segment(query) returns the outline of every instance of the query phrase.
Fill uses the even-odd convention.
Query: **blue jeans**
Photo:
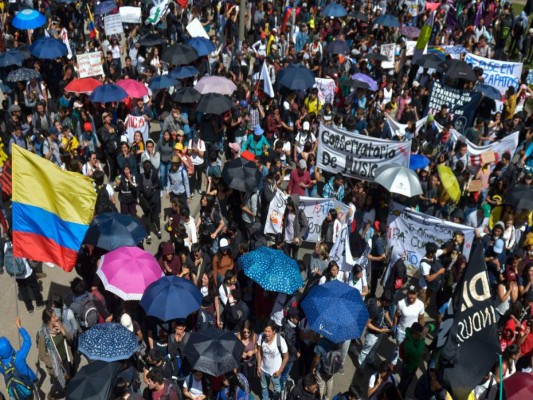
[[[162,190],[166,187],[168,179],[168,174],[170,167],[170,162],[161,162],[159,172],[160,170],[160,182]]]
[[[273,388],[273,399],[275,400],[279,399],[281,391],[280,381],[280,377],[275,377],[271,375],[266,373],[261,369],[261,382],[262,396],[262,400],[270,400],[269,391],[269,380],[272,384]]]
[[[292,368],[294,363],[294,361],[288,361],[281,375],[280,376],[280,387],[281,391],[283,390],[286,383],[288,379]]]

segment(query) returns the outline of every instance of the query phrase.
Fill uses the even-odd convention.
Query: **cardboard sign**
[[[135,24],[141,22],[141,7],[124,6],[119,8],[119,13],[123,24],[124,23],[131,23]]]
[[[186,28],[191,37],[203,37],[207,39],[209,39],[209,37],[201,23],[198,18],[196,18],[188,24]]]
[[[478,192],[483,189],[482,188],[483,184],[482,185],[482,180],[471,180],[468,186],[468,192]]]
[[[116,34],[120,34],[123,33],[122,20],[120,14],[112,14],[114,15],[109,15],[104,17],[104,27],[106,35],[109,36]]]
[[[104,75],[102,65],[100,52],[94,52],[90,53],[81,54],[77,55],[78,71],[80,78],[90,77],[93,76]]]
[[[488,151],[486,152],[481,154],[481,160],[482,164],[491,164],[495,162],[496,161],[494,152],[492,151]]]

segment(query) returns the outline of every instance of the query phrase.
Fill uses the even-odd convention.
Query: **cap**
[[[412,88],[416,88],[421,85],[420,84],[418,81],[417,81],[413,81],[412,86],[414,87]]]
[[[108,112],[104,112],[102,115],[102,121],[104,121],[104,120],[107,116],[111,116],[110,115]]]
[[[131,317],[127,314],[126,313],[122,315],[120,319],[120,324],[131,332],[133,332],[134,329],[133,324]]]
[[[427,118],[427,122],[433,122],[434,120],[434,116],[432,115],[428,115]]]
[[[89,122],[85,122],[83,125],[84,130],[87,131],[92,131],[92,124]]]
[[[227,239],[225,238],[221,238],[219,242],[219,247],[221,250],[228,249],[229,247],[229,243]]]
[[[309,131],[310,129],[310,123],[308,121],[304,121],[302,127],[303,130],[305,131]]]
[[[184,136],[185,134],[183,130],[181,129],[180,128],[177,132],[177,135],[180,136]]]
[[[17,104],[13,104],[13,105],[9,107],[8,112],[9,110],[9,113],[17,112],[21,111],[21,107]]]
[[[493,251],[497,254],[501,254],[504,250],[504,241],[501,239],[497,239],[493,247]]]
[[[248,102],[247,101],[243,99],[242,101],[241,99],[239,103],[240,107],[245,108],[248,106]]]
[[[533,28],[530,28],[529,31],[529,33],[533,33]]]
[[[82,108],[83,106],[83,104],[79,101],[75,101],[73,105],[74,110],[75,109]]]
[[[274,28],[270,31],[273,33],[277,33],[277,29],[275,28]]]
[[[417,292],[417,290],[415,286],[414,285],[410,285],[407,290],[407,293],[416,294]]]
[[[256,102],[260,100],[259,99],[258,96],[254,95],[253,95],[251,99],[252,102]]]
[[[483,215],[485,218],[489,218],[491,214],[491,208],[489,204],[487,203],[486,203],[481,206],[481,210],[483,211]]]
[[[301,158],[298,162],[298,167],[302,169],[306,169],[307,168],[307,164],[306,160],[302,159]]]
[[[266,33],[265,32],[261,32],[260,37],[262,39],[266,39]]]
[[[261,127],[260,125],[256,125],[254,128],[254,135],[259,136],[263,134],[264,132],[264,131]]]
[[[305,3],[302,3],[302,7],[305,8],[307,8],[307,3],[303,2]]]
[[[232,142],[234,143],[229,143],[229,145],[228,145],[230,149],[238,153],[238,151],[239,153],[241,149],[240,144]]]
[[[181,162],[181,158],[177,156],[173,156],[171,159],[171,163],[177,163]]]
[[[184,148],[183,144],[179,142],[175,144],[174,149],[177,150],[183,150]]]

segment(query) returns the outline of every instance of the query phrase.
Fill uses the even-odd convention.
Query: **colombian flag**
[[[89,16],[89,20],[88,29],[90,34],[90,38],[93,39],[97,37],[98,32],[95,26],[93,16],[88,5],[87,4],[87,9]]]
[[[70,272],[75,265],[78,252],[94,213],[96,194],[90,179],[78,173],[64,171],[52,163],[14,144],[12,150],[13,163],[12,168],[12,218],[13,250],[14,256],[45,262],[51,262]]]

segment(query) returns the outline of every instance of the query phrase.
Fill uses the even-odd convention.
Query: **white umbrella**
[[[407,197],[411,197],[422,194],[422,190],[419,179],[416,173],[407,167],[401,166],[394,164],[383,166],[377,169],[374,181],[388,190],[389,192],[399,194]]]
[[[206,76],[199,80],[194,87],[198,92],[202,94],[213,93],[217,93],[223,95],[232,95],[236,89],[236,85],[230,80],[224,77],[220,76]]]

